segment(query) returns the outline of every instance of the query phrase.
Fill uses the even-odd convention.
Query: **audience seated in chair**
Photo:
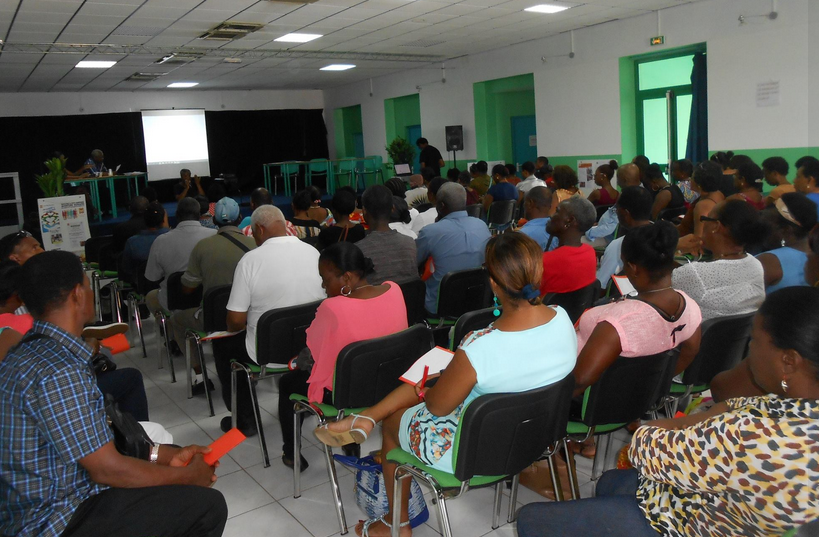
[[[140,265],[147,262],[153,244],[156,238],[170,231],[167,214],[163,206],[158,202],[151,202],[145,212],[144,217],[146,228],[127,240],[119,264],[119,279],[132,284],[136,284],[137,271]]]
[[[596,225],[587,231],[585,235],[588,240],[593,242],[599,239],[603,240],[607,244],[613,240],[618,224],[618,219],[614,205],[606,211],[600,218]],[[619,167],[616,171],[618,187],[622,190],[630,186],[641,186],[640,179],[640,171],[638,167],[630,162]]]
[[[365,227],[359,223],[354,223],[350,221],[350,215],[356,212],[356,198],[355,193],[345,188],[340,188],[334,195],[331,204],[333,216],[335,223],[332,225],[321,230],[318,237],[317,248],[321,250],[335,243],[344,241],[354,243],[364,238],[365,234]]]
[[[794,186],[798,192],[804,194],[815,203],[819,206],[819,160],[813,159],[808,159],[802,166],[798,168],[796,178],[794,182]]]
[[[810,248],[808,240],[809,235],[817,223],[817,205],[802,194],[794,192],[782,195],[769,210],[774,227],[774,236],[780,240],[781,247],[758,255],[757,258],[763,265],[766,289],[768,294],[780,289],[791,286],[808,286],[804,272],[804,268]]]
[[[559,204],[545,230],[551,235],[550,242],[558,242],[558,248],[550,250],[551,245],[547,245],[547,251],[543,253],[543,277],[540,287],[541,296],[551,293],[565,293],[574,291],[590,285],[594,280],[597,261],[595,252],[590,246],[581,242],[581,237],[595,223],[596,211],[592,203],[582,197],[576,196],[567,199]]]
[[[156,314],[161,311],[168,311],[168,278],[172,273],[184,271],[187,267],[190,255],[197,243],[201,240],[215,235],[216,231],[202,226],[199,222],[199,204],[194,198],[182,197],[177,206],[176,212],[177,226],[173,229],[156,238],[151,245],[145,272],[145,278],[152,282],[159,282],[159,288],[148,292],[145,298],[146,305],[151,312]],[[238,208],[236,202],[230,198],[222,198],[215,208],[215,212],[224,211],[228,201]]]
[[[608,285],[612,276],[620,273],[623,267],[623,262],[621,256],[621,250],[624,237],[629,230],[652,223],[650,217],[653,201],[649,191],[639,186],[633,186],[624,188],[615,206],[615,211],[619,223],[618,238],[612,240],[606,248],[600,262],[600,266],[597,271],[597,277],[604,291]]]
[[[215,468],[207,465],[201,456],[210,449],[200,446],[176,447],[161,444],[150,450],[154,463],[121,455],[115,447],[114,436],[106,420],[103,397],[88,366],[93,352],[80,338],[84,325],[94,318],[94,297],[80,260],[70,252],[53,251],[35,257],[24,265],[20,279],[21,295],[35,319],[30,338],[12,350],[0,364],[0,442],[5,448],[0,456],[3,479],[0,483],[0,499],[7,512],[0,524],[0,533],[7,535],[36,535],[50,537],[69,535],[221,535],[228,514],[222,493],[208,488],[216,481]]]
[[[298,192],[293,196],[291,204],[295,215],[290,220],[296,232],[296,237],[300,239],[311,237],[317,237],[321,230],[321,222],[314,219],[309,214],[313,201],[313,194],[309,188]]]
[[[519,194],[517,190],[513,184],[509,182],[509,173],[507,169],[504,165],[498,164],[493,167],[492,174],[493,184],[486,193],[483,198],[483,207],[485,212],[488,213],[489,209],[493,202],[498,201],[518,200]]]
[[[404,190],[404,197],[408,205],[411,209],[418,205],[428,202],[427,194],[428,190],[427,186],[429,182],[434,176],[430,177],[428,174],[427,178],[420,174],[414,174],[409,177],[409,190]]]
[[[480,203],[480,197],[477,191],[473,189],[470,185],[472,178],[471,174],[467,171],[463,171],[459,173],[456,182],[463,186],[466,192],[466,206],[478,204]]]
[[[765,202],[767,206],[772,206],[783,194],[795,192],[795,186],[788,181],[787,177],[789,170],[789,164],[783,157],[777,156],[766,158],[762,163],[762,169],[765,182],[769,185],[774,187],[765,198]]]
[[[379,285],[388,280],[400,283],[418,279],[416,245],[414,240],[392,228],[389,220],[395,204],[400,203],[406,208],[406,203],[401,199],[392,195],[387,187],[380,185],[373,185],[366,190],[362,197],[364,219],[369,228],[366,237],[357,243],[364,256],[371,259],[373,264],[373,271],[367,278],[372,285]]]
[[[608,164],[604,164],[598,167],[594,175],[594,182],[599,188],[590,193],[587,199],[592,202],[595,206],[602,206],[613,205],[617,200],[620,193],[612,186],[611,182],[618,167],[617,160],[611,160]]]
[[[551,218],[552,194],[552,190],[544,186],[535,186],[528,189],[525,195],[525,200],[523,205],[527,221],[523,226],[519,228],[519,231],[533,238],[544,251],[557,249],[559,245],[559,240],[553,240],[549,242],[551,235],[545,230]]]
[[[232,284],[236,267],[243,255],[257,246],[253,238],[245,236],[237,226],[241,217],[239,207],[233,199],[225,197],[217,203],[214,221],[218,228],[218,232],[197,242],[190,254],[187,266],[181,280],[183,294],[191,294],[201,286],[203,295],[213,288]],[[200,307],[175,311],[169,323],[178,347],[185,350],[186,330],[202,331],[204,327],[204,317]],[[201,383],[201,371],[197,353],[191,353],[192,367],[197,376],[193,386],[193,395],[204,393],[204,387]]]
[[[646,172],[652,191],[656,193],[651,213],[651,217],[654,221],[658,220],[661,212],[667,209],[684,209],[685,205],[685,198],[680,188],[676,185],[670,183],[666,179],[658,164],[650,164]]]
[[[676,268],[672,274],[672,285],[676,289],[684,292],[698,303],[701,309],[703,321],[719,317],[756,312],[765,298],[765,288],[763,267],[759,260],[746,252],[746,246],[756,242],[769,230],[760,220],[758,211],[744,201],[736,199],[728,200],[714,207],[705,222],[702,247],[711,252],[712,260],[708,262],[691,262]]]
[[[19,279],[22,266],[14,261],[7,259],[0,262],[0,362],[4,358],[10,348],[19,342],[33,324],[33,317],[28,313],[16,315],[14,312],[20,308],[23,304],[19,297]]]
[[[759,166],[752,162],[743,162],[734,174],[734,183],[737,193],[727,199],[738,199],[747,203],[756,209],[761,210],[767,206],[762,192],[763,184],[763,173]]]
[[[333,218],[332,212],[325,208],[321,207],[321,191],[316,187],[311,185],[306,187],[306,190],[310,192],[311,204],[307,212],[309,218],[318,222],[324,227],[332,224]]]
[[[43,252],[44,251],[39,241],[26,231],[20,231],[4,236],[0,241],[0,261],[10,260],[22,265],[30,258]]]
[[[574,169],[569,166],[563,165],[559,165],[554,168],[553,177],[554,183],[553,210],[556,210],[559,203],[574,196],[585,198],[585,197],[578,187],[579,184],[577,174]]]
[[[519,203],[523,203],[526,193],[534,187],[547,187],[546,183],[535,175],[535,165],[530,160],[521,164],[521,174],[523,179],[515,186],[519,193],[518,198]]]
[[[565,378],[574,366],[576,355],[576,343],[571,322],[563,309],[542,306],[537,292],[542,273],[541,250],[534,240],[521,233],[507,233],[493,237],[486,246],[486,265],[492,289],[503,307],[502,314],[487,329],[469,333],[461,343],[453,359],[433,387],[402,385],[376,405],[362,412],[316,430],[316,434],[321,441],[333,446],[364,441],[377,422],[383,421],[383,454],[398,446],[414,454],[425,464],[446,472],[453,472],[452,446],[464,408],[481,394],[526,391],[551,384]],[[357,535],[389,536],[391,516],[360,522],[356,527]],[[400,536],[411,536],[408,519],[409,480],[405,480],[402,506],[390,505],[391,509],[400,509]],[[382,464],[387,496],[392,499],[395,464],[384,460]]]
[[[267,189],[260,187],[253,190],[250,197],[250,205],[251,213],[257,208],[263,205],[273,205],[272,197]],[[240,229],[245,236],[252,237],[253,234],[251,222],[251,216],[246,216],[239,225]],[[295,227],[290,221],[286,221],[287,235],[297,237],[298,233]]]
[[[692,178],[692,189],[700,195],[689,207],[683,220],[677,227],[680,236],[684,238],[687,234],[692,234],[697,237],[702,237],[702,227],[701,216],[707,216],[717,203],[721,202],[726,198],[720,190],[720,183],[722,179],[722,168],[713,161],[706,161],[701,163],[695,168]]]
[[[415,212],[416,217],[419,215],[415,209],[410,210],[404,198],[393,195],[393,205],[389,220],[389,228],[394,230],[401,234],[406,236],[414,241],[417,237],[417,233],[413,230],[411,226],[413,219],[412,213]],[[369,229],[372,230],[372,225]]]
[[[672,162],[670,175],[674,183],[678,186],[683,194],[687,206],[694,202],[700,195],[692,189],[692,182],[691,178],[694,167],[692,162],[687,159],[681,159]]]
[[[419,234],[423,228],[431,224],[435,223],[438,217],[438,213],[435,205],[437,200],[436,195],[441,186],[449,181],[440,177],[436,177],[428,183],[426,197],[428,202],[433,206],[415,215],[411,215],[410,227],[414,233]]]
[[[463,187],[455,183],[444,183],[436,194],[436,208],[439,221],[424,228],[416,239],[417,253],[417,265],[423,265],[430,257],[434,266],[434,272],[426,281],[427,288],[425,306],[428,312],[434,315],[437,311],[438,288],[445,274],[452,271],[479,267],[484,261],[485,246],[491,235],[485,223],[478,219],[469,217],[465,210],[466,193]]]
[[[294,237],[286,236],[285,219],[280,210],[273,205],[263,205],[255,210],[251,217],[253,229],[253,237],[258,247],[242,257],[236,268],[230,298],[227,305],[227,328],[233,332],[246,331],[246,335],[220,339],[213,342],[214,356],[226,406],[231,410],[231,376],[230,363],[232,359],[245,363],[255,362],[256,346],[256,325],[261,315],[270,310],[312,302],[324,298],[318,267],[319,252],[313,247]],[[239,428],[246,434],[257,434],[247,383],[239,382],[237,392],[237,419]],[[231,416],[222,419],[221,428],[226,431],[231,428]]]
[[[318,268],[327,297],[319,306],[314,320],[306,332],[307,338],[306,342],[314,363],[310,371],[298,370],[286,374],[281,378],[279,386],[279,417],[283,440],[283,463],[292,468],[294,455],[293,434],[293,424],[294,406],[289,397],[293,394],[307,395],[310,401],[321,403],[332,403],[332,391],[336,359],[341,350],[348,344],[396,333],[408,327],[403,293],[398,285],[390,281],[375,285],[368,283],[368,275],[372,272],[373,264],[356,245],[349,243],[337,243],[324,250],[318,262]],[[307,469],[307,460],[301,459],[301,470]]]
[[[112,234],[111,248],[115,254],[119,254],[124,250],[126,242],[129,238],[146,229],[144,214],[147,209],[149,202],[147,198],[143,196],[136,196],[130,201],[129,208],[131,215],[129,219],[114,226]]]
[[[469,186],[478,193],[478,196],[482,199],[492,185],[492,179],[488,174],[488,165],[486,161],[479,161],[474,165],[474,169],[470,166],[470,173],[472,177],[472,181],[470,182]]]
[[[602,527],[612,534],[636,536],[681,535],[778,535],[819,518],[819,505],[815,502],[817,471],[813,461],[819,436],[819,382],[816,377],[819,364],[819,290],[788,288],[767,297],[754,321],[749,356],[742,362],[750,381],[707,411],[680,418],[649,422],[635,432],[628,454],[635,469],[608,471],[598,483],[595,498],[571,502],[529,504],[521,510],[517,526],[519,537],[538,537],[552,535],[602,535]]]

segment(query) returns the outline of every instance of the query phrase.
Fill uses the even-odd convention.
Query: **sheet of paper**
[[[201,338],[201,341],[208,341],[221,338],[230,337],[242,333],[243,331],[238,332],[220,331],[208,333],[205,337]]]
[[[429,367],[429,375],[435,375],[446,368],[452,360],[454,353],[441,347],[435,347],[426,353],[415,362],[399,379],[414,386],[422,380],[425,365]]]
[[[631,283],[627,276],[623,276],[613,275],[612,278],[620,293],[624,296],[632,295],[636,295],[637,291]]]

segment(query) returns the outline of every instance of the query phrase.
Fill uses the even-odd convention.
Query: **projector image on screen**
[[[210,176],[206,126],[204,110],[142,110],[142,119],[148,176],[151,181],[180,177],[180,170],[186,168],[190,170],[192,175]]]

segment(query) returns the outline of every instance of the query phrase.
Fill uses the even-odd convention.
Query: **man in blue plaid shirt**
[[[178,448],[164,445],[151,448],[151,462],[121,455],[116,449],[105,415],[103,397],[96,384],[90,361],[92,353],[80,337],[84,325],[94,317],[93,295],[79,259],[73,253],[54,251],[35,256],[23,266],[20,296],[36,320],[29,336],[0,363],[0,534],[7,536],[79,537],[86,536],[221,536],[228,512],[222,494],[208,487],[216,480],[214,469],[201,458],[208,448],[193,446]]]

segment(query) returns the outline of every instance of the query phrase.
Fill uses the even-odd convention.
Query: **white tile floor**
[[[221,460],[216,488],[223,492],[229,509],[229,518],[224,535],[228,537],[250,537],[266,535],[285,535],[289,537],[328,537],[340,534],[322,451],[310,431],[315,425],[314,421],[305,421],[302,453],[311,465],[302,475],[302,496],[294,500],[292,470],[281,464],[281,434],[277,417],[277,393],[274,381],[262,381],[257,388],[271,464],[270,468],[264,468],[257,438],[250,438]],[[213,393],[215,416],[210,418],[204,395],[187,399],[185,384],[185,358],[174,358],[178,382],[171,384],[169,368],[157,369],[155,333],[152,320],[145,320],[147,358],[143,358],[135,331],[129,334],[136,347],[115,357],[119,367],[135,367],[142,371],[148,399],[151,420],[162,424],[174,437],[174,442],[181,445],[194,444],[207,445],[220,436],[219,421],[229,413],[222,401],[218,380],[207,345],[206,349],[209,374],[218,389]],[[493,532],[491,525],[493,489],[479,489],[468,492],[465,497],[447,503],[454,537],[516,537],[515,524],[505,523],[510,492],[505,491],[502,506],[501,526]],[[366,516],[355,504],[353,489],[354,474],[337,464],[347,522],[352,536],[355,523]],[[592,497],[591,461],[576,456],[582,497]],[[426,490],[431,518],[412,533],[418,537],[434,537],[439,535],[436,513]],[[521,485],[517,498],[518,508],[528,503],[547,500]],[[629,438],[624,431],[615,435],[607,467],[611,468],[617,452]],[[380,448],[380,434],[375,434],[362,447],[363,454]]]

